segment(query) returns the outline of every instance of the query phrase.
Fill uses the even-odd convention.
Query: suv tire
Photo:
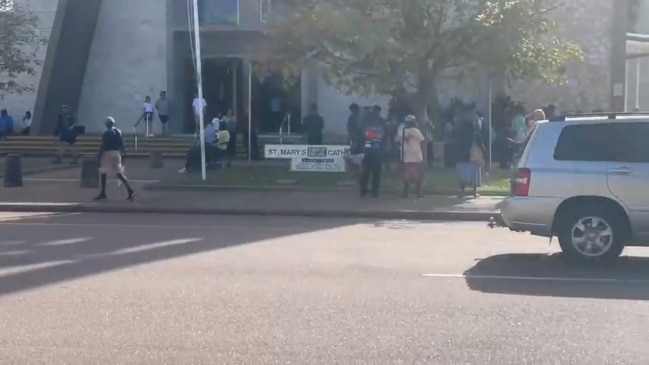
[[[598,261],[611,261],[617,259],[624,250],[629,233],[625,228],[625,217],[611,209],[601,205],[584,204],[571,207],[570,210],[562,214],[558,217],[561,221],[559,222],[558,237],[562,252],[569,258],[587,262]],[[583,251],[588,251],[586,246],[573,243],[573,233],[577,237],[582,230],[580,226],[595,232],[606,233],[600,237],[606,243],[604,248],[601,248],[601,252],[596,252],[587,253]],[[595,241],[601,243],[599,236]],[[586,237],[587,232],[583,232],[583,237]],[[594,222],[596,227],[592,227]]]

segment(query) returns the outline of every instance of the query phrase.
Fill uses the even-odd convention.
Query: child
[[[143,107],[145,126],[146,129],[145,134],[146,137],[153,137],[152,122],[153,122],[154,110],[155,106],[151,101],[151,97],[146,95],[145,101]]]

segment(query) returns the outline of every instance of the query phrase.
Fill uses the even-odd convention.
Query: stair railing
[[[287,125],[288,133],[289,138],[291,134],[291,113],[289,112],[290,113],[286,113],[283,119],[279,129],[279,145],[283,144],[283,139],[284,133],[283,133],[285,125],[286,127]]]
[[[138,139],[137,128],[142,120],[144,120],[144,114],[142,114],[133,127],[134,141],[134,149],[136,153],[138,150]]]

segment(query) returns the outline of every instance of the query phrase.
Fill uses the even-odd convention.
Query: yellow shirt
[[[226,130],[222,130],[224,131],[219,131],[217,135],[217,140],[216,147],[221,150],[226,150],[230,140],[230,133]]]

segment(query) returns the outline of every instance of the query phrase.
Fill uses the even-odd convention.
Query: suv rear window
[[[564,161],[638,162],[649,162],[649,122],[619,122],[576,125],[570,125],[563,128],[556,145],[554,155],[555,160]]]

